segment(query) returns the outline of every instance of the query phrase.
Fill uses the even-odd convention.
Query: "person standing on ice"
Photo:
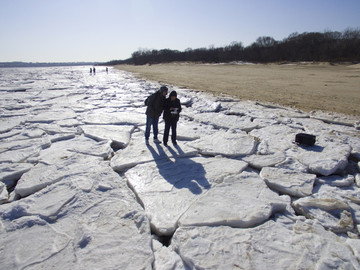
[[[176,137],[177,137],[176,133],[177,123],[179,119],[179,114],[181,111],[181,105],[180,101],[177,97],[177,95],[176,91],[172,91],[170,94],[169,98],[166,99],[165,103],[163,116],[165,123],[165,128],[163,140],[165,146],[167,146],[170,128],[172,133],[171,137],[173,145],[177,145]]]
[[[167,93],[168,93],[168,88],[165,86],[161,86],[161,88],[156,92],[148,97],[145,101],[145,105],[147,105],[146,115],[147,115],[146,125],[145,138],[145,142],[148,146],[149,142],[149,141],[151,126],[153,127],[154,141],[154,143],[158,143],[156,144],[162,143],[157,139],[158,133],[158,126],[159,118],[161,115],[163,111]]]

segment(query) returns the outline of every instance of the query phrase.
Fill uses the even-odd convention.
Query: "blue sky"
[[[100,61],[129,58],[133,52],[139,49],[162,49],[166,48],[180,50],[213,46],[217,47],[229,45],[232,41],[241,42],[247,47],[261,36],[270,36],[279,41],[295,32],[301,33],[330,30],[335,31],[342,31],[349,27],[360,28],[360,0],[188,0],[22,0],[0,0],[0,62],[11,61],[42,62]]]

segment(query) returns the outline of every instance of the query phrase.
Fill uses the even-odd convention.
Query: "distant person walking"
[[[93,67],[93,72],[95,76],[96,71],[95,67]]]
[[[106,73],[108,73],[108,67],[106,67]]]
[[[90,74],[92,74],[92,68],[90,68]]]
[[[148,146],[151,128],[151,126],[153,127],[154,143],[158,143],[157,144],[161,143],[158,139],[158,126],[159,118],[161,115],[163,111],[167,93],[168,93],[168,88],[165,86],[161,86],[159,90],[151,95],[145,100],[145,104],[147,107],[146,113],[147,117],[146,124],[145,138],[145,142]]]
[[[177,123],[179,119],[179,115],[181,111],[182,110],[180,101],[177,97],[177,95],[176,91],[172,91],[170,94],[169,98],[166,99],[164,107],[164,111],[163,116],[165,123],[165,128],[163,140],[164,145],[167,146],[170,128],[171,128],[171,133],[172,133],[171,137],[173,145],[177,145],[177,140],[176,142],[177,136],[176,130],[177,128]]]

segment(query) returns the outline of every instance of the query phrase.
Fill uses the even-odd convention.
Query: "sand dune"
[[[197,90],[215,93],[222,93],[246,100],[256,100],[262,102],[268,102],[291,107],[306,111],[320,110],[358,116],[360,115],[360,65],[343,64],[339,65],[332,65],[324,63],[268,64],[204,64],[174,63],[170,64],[147,65],[141,66],[119,65],[117,68],[135,73],[138,76],[146,79]]]

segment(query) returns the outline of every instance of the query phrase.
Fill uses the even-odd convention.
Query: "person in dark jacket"
[[[169,98],[166,99],[165,103],[163,116],[165,123],[165,128],[163,140],[165,146],[167,146],[170,128],[172,133],[171,137],[173,145],[177,145],[177,140],[176,142],[177,135],[176,133],[177,123],[179,119],[179,115],[181,111],[182,110],[180,101],[177,97],[177,95],[176,91],[172,91],[170,94]]]
[[[151,128],[152,125],[153,127],[154,141],[156,143],[162,143],[157,139],[158,133],[158,126],[159,118],[161,115],[163,111],[167,93],[168,93],[168,89],[166,86],[162,86],[158,91],[151,95],[145,100],[145,104],[147,105],[146,115],[147,115],[146,127],[145,136],[145,140],[146,144],[149,144],[149,140]]]

